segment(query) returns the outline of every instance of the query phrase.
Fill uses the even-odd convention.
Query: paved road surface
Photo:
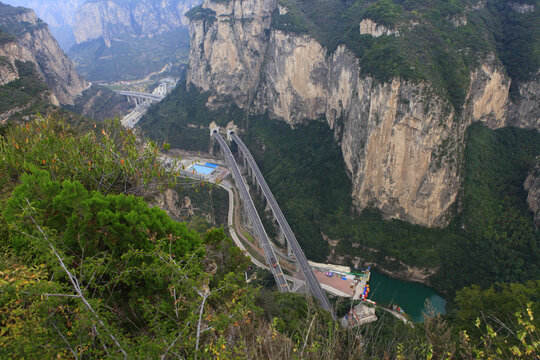
[[[216,130],[213,135],[218,142],[225,156],[225,159],[228,164],[231,171],[237,187],[243,200],[249,216],[252,222],[257,237],[264,251],[267,262],[269,265],[269,269],[275,278],[279,291],[284,292],[290,291],[282,270],[278,262],[265,230],[248,191],[237,164],[228,146]]]
[[[296,238],[284,216],[256,163],[245,145],[236,134],[231,133],[232,140],[235,141],[247,160],[269,204],[276,219],[286,238],[288,243],[292,250],[305,277],[313,296],[319,300],[322,307],[334,315],[332,307],[314,274]]]
[[[218,184],[227,191],[229,195],[228,225],[231,237],[237,246],[239,248],[244,251],[245,255],[249,257],[252,263],[256,266],[263,269],[270,270],[268,266],[262,263],[252,256],[250,252],[246,248],[237,235],[235,229],[233,221],[234,211],[234,195],[231,184],[230,184],[225,180]],[[285,279],[292,284],[291,292],[299,292],[305,285],[305,281],[284,274]],[[331,292],[335,290],[331,288],[327,290]],[[341,296],[341,294],[335,294]]]

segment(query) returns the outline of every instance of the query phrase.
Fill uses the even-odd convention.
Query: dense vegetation
[[[349,198],[350,187],[339,150],[333,147],[331,131],[322,124],[314,124],[293,130],[283,123],[258,120],[253,120],[250,124],[248,140],[252,152],[290,223],[310,258],[326,259],[328,248],[319,244],[322,232],[331,239],[340,239],[336,252],[343,256],[357,256],[369,262],[374,262],[389,270],[399,271],[403,268],[398,259],[410,265],[433,268],[440,267],[432,282],[438,289],[452,293],[461,287],[471,284],[486,286],[498,281],[511,282],[540,278],[538,263],[540,232],[534,229],[532,215],[528,209],[523,182],[540,151],[540,136],[537,132],[512,128],[493,131],[475,123],[468,131],[465,164],[465,183],[462,196],[463,212],[445,229],[430,229],[397,220],[385,221],[376,210],[368,209],[359,214],[352,212]],[[295,135],[297,131],[302,131],[302,136]]]
[[[330,250],[323,236],[340,241],[335,249],[338,255],[351,259],[356,256],[366,262],[375,263],[388,270],[398,272],[404,269],[402,263],[439,270],[430,282],[439,290],[452,294],[459,288],[471,284],[486,286],[498,281],[512,282],[539,278],[538,257],[539,231],[535,231],[525,200],[526,195],[522,185],[529,170],[540,153],[540,136],[537,132],[515,129],[490,130],[478,124],[471,126],[468,132],[465,162],[465,185],[461,196],[462,212],[446,229],[431,229],[397,220],[384,220],[377,210],[367,209],[359,214],[353,212],[350,198],[351,188],[339,148],[335,145],[332,132],[323,122],[313,122],[294,130],[283,122],[270,120],[265,116],[251,116],[248,121],[248,130],[244,138],[308,257],[316,261],[326,259]],[[206,152],[209,148],[208,124],[213,120],[223,126],[230,120],[244,119],[242,112],[233,105],[223,111],[213,112],[205,108],[207,96],[194,90],[187,91],[181,83],[172,95],[159,104],[154,106],[142,120],[142,127],[150,137],[171,142],[172,146]]]
[[[537,72],[540,65],[540,17],[538,16],[539,8],[538,1],[532,0],[526,0],[515,2],[501,0],[487,1],[487,5],[489,12],[495,16],[492,24],[493,33],[499,57],[505,65],[509,75],[514,79],[520,81],[525,81],[533,74]],[[514,7],[526,6],[533,7],[534,11],[518,12]],[[513,90],[517,90],[514,85]]]
[[[216,185],[204,183],[186,184],[177,187],[175,190],[178,195],[178,201],[176,205],[180,210],[176,220],[185,221],[188,223],[188,227],[203,232],[213,225],[227,227],[228,207],[229,200],[227,191]],[[182,208],[185,203],[186,196],[190,200],[191,206],[187,208]]]
[[[508,72],[514,80],[525,80],[540,67],[540,26],[537,5],[534,11],[522,14],[511,8],[522,2],[488,1],[485,9],[474,1],[419,1],[385,0],[371,1],[359,0],[350,2],[335,0],[279,0],[288,9],[288,13],[274,16],[274,27],[284,31],[310,34],[331,52],[340,44],[346,45],[360,60],[363,72],[374,76],[384,82],[396,76],[413,80],[428,80],[438,92],[448,98],[458,112],[462,107],[468,87],[470,71],[480,59],[485,58],[488,53],[495,52],[506,66]],[[369,35],[360,35],[359,24],[362,19],[368,19],[385,26],[400,35],[373,37]],[[522,3],[536,3],[526,1]]]
[[[354,329],[341,328],[312,302],[297,294],[283,294],[259,289],[253,272],[249,271],[252,282],[248,284],[244,276],[248,261],[219,228],[199,233],[189,229],[189,224],[174,222],[163,210],[149,207],[142,198],[129,194],[135,192],[147,196],[155,192],[152,186],[161,176],[168,177],[157,161],[158,153],[152,144],[144,148],[133,136],[113,121],[77,129],[54,118],[9,126],[0,140],[0,164],[2,173],[0,229],[0,358],[95,358],[300,359],[462,358],[466,359],[509,358],[535,359],[539,353],[537,304],[540,286],[537,281],[522,285],[502,284],[491,290],[465,289],[458,296],[458,308],[453,325],[434,315],[413,328],[377,309],[379,322]],[[105,175],[111,171],[116,175],[116,181]],[[480,311],[488,318],[479,321]],[[507,322],[501,324],[491,314]],[[507,317],[514,310],[518,316]]]
[[[510,282],[540,278],[539,257],[540,231],[534,227],[532,214],[529,210],[526,201],[527,194],[523,187],[524,180],[540,152],[540,134],[536,131],[530,131],[513,128],[506,128],[493,131],[479,124],[472,124],[467,135],[467,146],[465,152],[465,171],[463,195],[463,210],[456,222],[465,232],[466,238],[457,239],[455,246],[446,245],[441,253],[443,268],[449,273],[457,268],[466,270],[454,274],[452,279],[449,275],[445,282],[453,281],[458,284],[473,283],[488,287],[491,282],[501,281]]]
[[[74,100],[74,106],[64,106],[66,109],[90,118],[94,120],[102,121],[113,116],[120,116],[129,113],[133,105],[129,103],[127,97],[116,94],[111,90],[105,87],[94,84],[86,90]]]
[[[19,78],[11,82],[0,87],[0,114],[4,113],[10,110],[14,111],[13,117],[18,118],[25,116],[32,115],[38,112],[46,113],[54,108],[50,102],[50,94],[45,84],[37,71],[34,63],[28,62],[22,62],[17,60],[15,63]]]
[[[89,41],[73,46],[69,52],[70,58],[74,61],[77,71],[90,81],[107,82],[132,80],[144,78],[148,74],[162,70],[168,64],[176,65],[187,62],[189,50],[189,34],[187,29],[179,29],[149,38],[133,38],[127,35],[118,35],[111,42],[111,46],[107,47],[102,39]]]
[[[325,220],[329,214],[340,209],[349,209],[351,205],[350,197],[347,191],[351,185],[346,175],[343,162],[334,160],[340,158],[340,150],[334,143],[331,132],[324,122],[315,123],[293,130],[284,122],[275,122],[262,118],[251,118],[249,135],[243,139],[252,152],[289,223],[294,231],[308,258],[318,261],[323,261],[328,253],[328,244],[322,239],[322,231]],[[302,141],[297,138],[298,132],[303,132]]]
[[[195,151],[209,151],[210,145],[210,137],[208,125],[213,121],[218,125],[223,126],[233,119],[239,120],[243,118],[243,111],[232,104],[217,112],[209,111],[205,105],[209,95],[194,90],[187,91],[185,82],[180,82],[170,95],[158,104],[152,105],[139,123],[142,130],[151,138],[160,139],[169,143],[173,146]]]
[[[15,41],[16,39],[14,36],[0,30],[0,45],[4,45],[3,44]]]

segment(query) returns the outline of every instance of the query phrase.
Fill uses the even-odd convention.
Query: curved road
[[[299,264],[314,297],[318,299],[322,307],[334,316],[331,304],[325,294],[315,276],[297,240],[280,208],[257,165],[249,151],[245,145],[233,131],[230,135],[234,142],[235,141],[247,160],[257,180],[260,185],[265,196],[279,225],[283,232]]]
[[[270,270],[268,266],[262,263],[256,259],[244,245],[237,235],[233,219],[234,215],[234,206],[235,208],[234,200],[235,196],[230,183],[224,180],[218,185],[224,189],[228,192],[229,196],[228,224],[228,226],[231,237],[235,243],[250,259],[253,264],[258,267],[263,269]],[[283,275],[288,282],[293,284],[289,291],[293,292],[297,292],[305,285],[305,281],[287,275]],[[344,295],[336,294],[342,296]]]
[[[225,156],[226,162],[228,163],[237,187],[244,202],[248,215],[252,221],[256,236],[257,236],[264,251],[269,268],[274,277],[280,292],[286,292],[290,291],[282,270],[278,262],[268,237],[257,212],[245,183],[241,175],[237,164],[228,146],[218,132],[214,131],[212,135],[218,142]]]

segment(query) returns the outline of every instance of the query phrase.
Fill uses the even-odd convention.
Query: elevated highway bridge
[[[138,106],[138,101],[145,102],[143,101],[152,102],[158,102],[164,99],[164,97],[166,96],[147,93],[136,92],[130,91],[114,91],[118,94],[135,100]]]
[[[243,202],[249,218],[253,226],[256,235],[264,251],[267,262],[280,292],[289,292],[290,290],[282,269],[278,261],[267,234],[250,195],[246,184],[240,172],[240,170],[226,142],[215,129],[212,133],[213,138],[219,143],[220,147],[231,172]]]
[[[262,193],[266,199],[268,204],[272,211],[274,218],[277,222],[280,230],[284,236],[297,261],[299,266],[305,277],[306,281],[313,296],[319,300],[322,308],[332,313],[332,307],[329,301],[316,278],[294,234],[280,208],[255,161],[248,149],[239,137],[232,131],[228,135],[238,146],[239,151],[251,172],[254,180],[261,189]]]
[[[256,163],[248,149],[238,136],[232,131],[228,131],[228,138],[236,143],[238,147],[240,159],[245,163],[248,172],[271,208],[273,215],[279,226],[279,230],[286,240],[287,244],[294,255],[300,268],[303,273],[312,295],[319,300],[321,307],[332,314],[335,319],[332,307],[329,301],[316,278],[295,236],[265,180]],[[247,208],[249,217],[255,219],[254,224],[256,234],[264,249],[266,257],[279,288],[281,288],[281,278],[274,270],[273,264],[277,263],[275,254],[250,196],[237,164],[227,144],[216,129],[211,131],[212,136],[217,140],[229,166],[230,166],[236,183]],[[278,271],[282,274],[281,267]]]

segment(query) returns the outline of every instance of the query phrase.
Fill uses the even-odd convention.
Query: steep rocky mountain
[[[324,118],[340,146],[348,172],[353,184],[352,197],[357,209],[376,207],[387,217],[400,219],[427,226],[442,226],[448,224],[452,215],[452,205],[457,204],[461,182],[465,131],[471,123],[481,121],[494,129],[510,125],[540,130],[538,76],[534,76],[540,65],[533,49],[538,48],[538,36],[524,43],[523,34],[509,25],[509,34],[494,29],[494,25],[509,18],[534,35],[539,31],[537,6],[517,7],[503,1],[495,2],[501,9],[483,1],[464,1],[451,8],[440,2],[396,3],[383,0],[374,2],[232,0],[228,1],[205,0],[202,5],[189,13],[191,41],[188,84],[211,94],[208,107],[217,109],[232,100],[237,106],[255,114],[267,113],[273,118],[285,120],[291,127]]]
[[[0,85],[5,85],[21,77],[19,64],[26,62],[35,63],[35,69],[50,91],[50,99],[53,104],[73,105],[75,97],[79,95],[88,87],[88,83],[76,72],[72,63],[63,52],[50,32],[46,23],[39,19],[32,10],[20,7],[14,7],[0,3],[0,29],[3,33],[3,39],[0,43],[0,75]]]
[[[136,1],[116,0],[105,0],[101,1],[88,1],[78,9],[74,26],[74,33],[78,44],[87,41],[102,38],[107,46],[111,47],[111,42],[118,34],[126,34],[134,36],[152,36],[162,34],[183,27],[187,27],[188,22],[184,15],[186,11],[199,4],[200,0],[167,0],[163,1],[149,0]]]
[[[43,114],[60,111],[64,116],[71,117],[75,115],[59,109],[59,105],[78,114],[99,120],[126,114],[131,106],[125,97],[114,94],[111,90],[95,85],[91,87],[75,70],[74,65],[61,49],[44,22],[38,18],[32,10],[20,7],[14,7],[0,3],[0,123],[10,118],[18,118],[35,115],[38,111]]]
[[[115,0],[88,1],[78,9],[74,29],[77,44],[70,50],[69,54],[76,64],[78,70],[90,81],[112,81],[141,79],[152,73],[164,71],[177,76],[174,70],[178,65],[187,63],[189,50],[189,37],[185,12],[200,2],[199,0],[169,0],[163,1],[151,0],[137,1]]]
[[[6,0],[5,3],[15,6],[20,6],[32,9],[36,12],[39,17],[48,24],[53,35],[63,50],[67,52],[75,42],[75,38],[73,34],[73,26],[77,10],[86,0]]]

